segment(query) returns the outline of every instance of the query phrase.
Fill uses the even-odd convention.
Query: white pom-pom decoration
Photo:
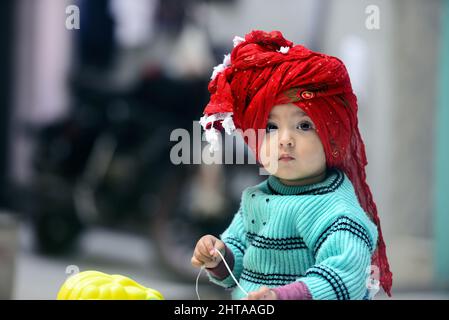
[[[214,67],[213,72],[211,76],[211,80],[213,80],[219,73],[224,71],[227,67],[231,65],[231,55],[229,54],[225,55],[222,63]]]
[[[225,132],[229,135],[233,134],[231,133],[236,129],[232,118],[232,114],[231,114],[227,116],[226,117],[222,122],[222,126],[225,130]]]
[[[206,141],[210,144],[209,151],[210,152],[212,153],[219,150],[219,143],[218,139],[219,137],[218,132],[219,131],[214,128],[211,128],[206,130],[205,129]]]
[[[228,54],[224,55],[223,63],[222,64],[226,67],[230,66],[231,64],[231,54]]]
[[[286,46],[288,47],[280,47],[280,50],[278,52],[285,54],[287,54],[290,48],[291,47]]]
[[[219,135],[219,131],[213,127],[214,121],[221,121],[222,126],[227,134],[231,135],[236,128],[232,118],[233,112],[227,112],[225,113],[219,113],[213,114],[209,116],[205,116],[201,117],[199,122],[205,131],[205,136],[206,140],[210,145],[209,152],[219,151],[219,140],[218,142]],[[210,128],[206,128],[209,123],[211,124]]]
[[[224,71],[226,67],[222,64],[220,64],[214,67],[213,72],[211,76],[211,80],[215,79],[215,78],[220,72]]]
[[[234,47],[235,47],[242,42],[246,41],[245,40],[245,39],[239,36],[235,36],[233,40],[233,43]]]

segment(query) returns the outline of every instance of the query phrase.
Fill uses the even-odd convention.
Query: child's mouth
[[[288,162],[294,160],[295,158],[289,155],[281,155],[278,160],[281,161]]]

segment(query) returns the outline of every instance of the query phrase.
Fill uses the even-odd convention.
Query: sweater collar
[[[296,186],[289,186],[284,184],[276,177],[272,175],[267,179],[267,184],[269,189],[272,194],[281,195],[319,195],[324,194],[335,191],[343,182],[344,178],[344,174],[339,170],[335,168],[331,168],[326,171],[326,176],[324,180],[320,182],[312,184]]]

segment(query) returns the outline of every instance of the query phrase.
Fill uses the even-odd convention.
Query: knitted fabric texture
[[[372,264],[378,266],[381,284],[386,293],[391,296],[392,274],[390,270],[376,205],[366,179],[365,167],[367,163],[365,148],[358,126],[357,114],[358,110],[357,99],[353,91],[348,73],[342,61],[335,57],[312,51],[301,45],[294,45],[278,31],[266,32],[258,29],[235,41],[235,46],[222,65],[216,69],[208,88],[211,95],[210,100],[204,110],[204,115],[201,122],[210,140],[217,140],[215,132],[224,127],[229,134],[234,127],[243,131],[250,129],[265,129],[268,117],[273,106],[280,104],[293,103],[303,110],[313,121],[325,152],[327,168],[338,168],[344,172],[353,184],[360,205],[376,225],[379,235],[375,253],[372,258]],[[259,149],[262,139],[256,135],[256,140],[243,137],[259,161]]]
[[[241,204],[230,225],[220,236],[223,241],[233,254],[234,260],[232,271],[242,287],[248,292],[257,290],[263,285],[273,288],[282,286],[298,281],[303,282],[308,288],[313,299],[365,299],[369,294],[366,286],[371,258],[377,239],[377,229],[360,206],[350,180],[341,170],[328,170],[325,181],[305,186],[285,186],[273,175],[259,185],[245,189],[242,195]],[[241,299],[244,295],[230,276],[221,279],[208,272],[209,280],[231,290],[233,299]]]

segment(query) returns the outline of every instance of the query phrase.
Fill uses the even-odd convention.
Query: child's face
[[[265,169],[271,174],[277,176],[284,184],[307,184],[322,180],[325,174],[326,164],[324,149],[318,135],[315,130],[315,126],[310,118],[296,105],[290,103],[272,107],[267,124],[266,131],[260,150],[260,160]]]

